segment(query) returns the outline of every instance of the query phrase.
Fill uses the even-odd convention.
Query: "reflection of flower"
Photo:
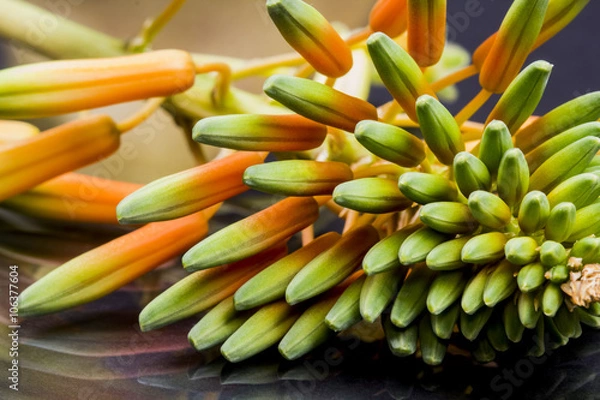
[[[135,99],[178,94],[163,104],[195,141],[223,148],[214,161],[161,179],[133,191],[111,181],[87,204],[88,213],[99,213],[108,196],[121,223],[151,223],[77,257],[36,282],[21,295],[21,312],[30,315],[49,313],[88,302],[114,290],[185,250],[182,262],[188,272],[196,271],[157,297],[139,315],[143,330],[154,329],[212,308],[189,335],[197,349],[222,343],[221,352],[229,359],[239,362],[278,343],[281,355],[294,360],[315,348],[342,327],[346,329],[364,320],[384,333],[394,354],[404,356],[418,353],[427,364],[439,364],[461,335],[470,341],[473,357],[486,363],[534,330],[537,336],[551,335],[551,346],[559,346],[581,334],[580,323],[599,326],[598,298],[600,211],[598,92],[581,96],[536,119],[533,115],[545,89],[552,66],[542,60],[522,69],[532,49],[559,31],[581,11],[581,1],[514,0],[497,33],[480,45],[471,64],[440,75],[444,59],[454,56],[445,42],[446,0],[379,1],[375,4],[367,27],[343,37],[317,9],[300,0],[268,0],[267,11],[284,38],[299,54],[249,62],[178,51],[156,51],[114,58],[39,64],[0,71],[0,82],[14,78],[19,90],[30,77],[37,86],[26,94],[32,100],[0,107],[0,115],[12,118],[60,113]],[[150,99],[141,110],[120,124],[105,116],[91,116],[0,148],[0,172],[10,207],[35,214],[37,206],[25,197],[42,193],[58,197],[44,182],[116,150],[120,134],[139,124],[166,99]],[[250,188],[273,195],[266,204],[251,206],[253,212],[206,237],[208,221],[222,204]],[[478,73],[481,90],[456,116],[447,109],[440,91]],[[148,22],[133,48],[141,52],[182,3],[175,0],[159,17]],[[236,80],[250,76],[265,77],[263,90],[273,101],[235,89]],[[377,107],[367,98],[375,73],[395,100]],[[469,121],[494,92],[502,95],[485,124]],[[320,248],[312,240],[335,228],[342,233]],[[568,257],[584,259],[584,269],[569,276]],[[92,73],[77,81],[81,66],[124,73]],[[301,247],[287,255],[282,249],[292,236],[300,236],[291,247]],[[539,341],[529,350],[539,356],[546,350]],[[86,139],[94,126],[100,138],[89,144]],[[53,104],[43,103],[42,89],[48,89]],[[329,218],[344,222],[338,229],[323,221]],[[387,18],[386,10],[405,13],[401,18]],[[114,222],[113,213],[95,222]],[[81,212],[75,221],[93,220]],[[50,71],[42,80],[35,71]],[[418,128],[421,136],[412,136],[409,130]]]

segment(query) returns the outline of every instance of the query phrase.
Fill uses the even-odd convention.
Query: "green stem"
[[[0,7],[5,17],[0,18],[0,36],[22,43],[42,54],[54,59],[68,59],[118,56],[125,53],[125,42],[77,23],[68,20],[59,15],[20,0],[0,0]],[[72,13],[72,6],[65,2],[65,7],[56,11],[68,15]]]

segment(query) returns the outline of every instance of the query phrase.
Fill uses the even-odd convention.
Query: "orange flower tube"
[[[374,32],[380,31],[393,38],[401,34],[406,31],[408,23],[407,12],[407,0],[380,0],[372,7],[369,17],[369,27]]]
[[[0,71],[0,118],[14,119],[35,118],[85,110],[128,101],[167,96],[185,91],[193,85],[195,77],[195,66],[189,53],[179,50],[162,50],[147,53],[110,58],[58,61],[52,61],[13,67]]]
[[[51,272],[33,284],[20,294],[19,311],[24,316],[45,314],[62,310],[89,302],[112,292],[181,253],[206,235],[208,228],[205,215],[201,212],[176,220],[149,224],[87,252],[69,261]]]
[[[120,141],[120,133],[112,119],[104,115],[99,115],[76,120],[51,129],[27,140],[15,142],[0,148],[0,201],[30,189],[41,183],[64,173],[77,169],[107,156],[118,148]]]
[[[408,0],[408,14],[407,45],[409,53],[420,67],[427,67],[436,64],[440,59],[445,46],[446,28],[446,0]]]
[[[123,198],[141,187],[139,184],[110,180],[77,173],[67,173],[35,187],[29,191],[5,200],[2,205],[31,216],[43,218],[71,221],[117,224],[116,207]]]

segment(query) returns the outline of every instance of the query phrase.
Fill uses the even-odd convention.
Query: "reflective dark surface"
[[[361,341],[351,334],[340,336],[298,361],[286,361],[273,349],[240,364],[226,363],[216,348],[198,354],[187,342],[187,333],[197,318],[193,318],[156,331],[141,333],[137,323],[137,316],[142,307],[185,273],[176,260],[163,266],[115,293],[93,303],[57,314],[20,320],[18,357],[19,363],[19,392],[17,396],[3,383],[0,398],[87,399],[145,399],[149,398],[192,399],[457,399],[465,398],[514,399],[592,399],[599,398],[600,382],[596,375],[600,369],[600,333],[586,330],[582,337],[540,359],[526,356],[523,348],[501,355],[495,363],[481,365],[472,360],[460,348],[451,348],[442,367],[428,367],[416,358],[401,359],[391,355],[384,340],[377,340],[379,332],[376,326],[362,326],[361,337],[370,338],[370,342]],[[8,265],[19,265],[19,290],[23,290],[35,278],[64,261],[123,232],[120,227],[94,227],[70,226],[40,223],[1,210],[0,262],[3,267],[0,282],[3,294],[8,286]],[[7,350],[11,345],[8,316],[7,296],[2,296],[2,331],[1,340],[3,371],[7,371],[9,359]],[[233,206],[228,210],[237,215],[241,210]],[[221,223],[230,217],[226,212]]]

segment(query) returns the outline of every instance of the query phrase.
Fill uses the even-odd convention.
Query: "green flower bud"
[[[573,231],[576,217],[576,208],[572,203],[564,202],[558,204],[552,208],[545,226],[545,235],[546,239],[561,242],[567,239]]]
[[[394,98],[413,121],[417,121],[417,117],[415,106],[418,97],[425,94],[435,96],[434,92],[429,85],[419,66],[411,56],[398,44],[386,35],[380,32],[376,32],[371,35],[367,41],[367,47],[372,60],[378,73],[386,87]]]
[[[428,267],[434,270],[452,270],[461,268],[466,266],[467,264],[462,261],[461,256],[462,248],[471,237],[467,236],[449,240],[440,244],[433,248],[426,258],[426,263]]]
[[[421,140],[403,129],[391,125],[370,120],[366,120],[358,123],[354,132],[357,140],[368,150],[377,156],[381,158],[405,167],[417,167],[425,158],[424,146]]]
[[[507,125],[508,129],[512,134],[516,133],[523,123],[532,115],[543,95],[553,66],[549,63],[545,61],[536,61],[531,64],[521,71],[509,85],[488,117],[486,124],[493,120],[501,120]]]
[[[492,120],[485,127],[480,143],[478,157],[486,166],[488,170],[492,175],[496,175],[502,158],[506,151],[513,148],[511,133],[506,125],[503,121],[496,120]]]
[[[559,243],[555,241],[550,240],[546,240],[540,247],[540,261],[543,265],[547,267],[551,267],[560,264],[566,263],[567,259],[567,253],[565,248]]]
[[[521,129],[515,134],[515,145],[525,153],[529,152],[549,139],[569,129],[585,123],[595,121],[600,119],[600,90],[580,96],[559,106]]]
[[[524,156],[520,149],[509,149],[503,156],[499,167],[497,181],[498,195],[505,201],[508,206],[513,207],[519,204],[527,192],[529,185],[529,169]]]
[[[238,150],[257,151],[270,151],[277,152],[309,150],[319,147],[325,139],[327,132],[327,127],[296,114],[273,115],[236,114],[230,115],[207,117],[197,122],[193,129],[193,140],[204,144]]]
[[[491,177],[484,163],[470,153],[466,152],[461,152],[456,155],[453,162],[454,176],[457,186],[464,196],[467,197],[473,192],[477,190],[482,190],[486,191],[490,189],[491,185]]]
[[[526,159],[531,171],[533,172],[539,168],[545,161],[566,147],[585,137],[600,137],[600,122],[589,122],[569,129],[547,140],[526,154]]]
[[[400,262],[405,265],[413,264],[425,261],[427,256],[436,246],[450,238],[449,235],[441,233],[428,227],[422,227],[406,238],[400,247],[398,254]]]
[[[518,267],[505,260],[503,260],[495,266],[487,279],[483,295],[484,304],[489,307],[493,307],[497,304],[511,295],[517,287],[517,280],[514,278]]]
[[[426,307],[428,290],[435,276],[435,272],[431,270],[424,264],[418,264],[412,268],[399,291],[393,305],[390,317],[393,324],[400,328],[406,328],[417,318]]]
[[[347,287],[334,305],[325,317],[325,322],[333,331],[338,332],[349,328],[362,319],[359,304],[362,287],[366,279],[366,275],[363,275]]]
[[[506,203],[499,197],[489,192],[477,190],[471,193],[468,199],[468,206],[473,216],[480,224],[490,228],[500,230],[510,222],[512,217],[510,209]]]
[[[284,160],[251,166],[244,171],[243,178],[243,183],[253,189],[269,193],[291,196],[310,196],[331,194],[336,186],[353,178],[353,173],[347,164],[341,162],[327,161],[323,162],[308,160]]]
[[[385,213],[404,210],[413,203],[401,193],[393,180],[382,178],[362,178],[345,182],[337,186],[333,192],[333,201],[344,207],[363,212],[372,213]]]
[[[419,204],[425,204],[442,201],[453,201],[457,200],[458,192],[454,183],[439,175],[416,172],[406,172],[399,177],[398,185],[400,190],[406,197]]]
[[[541,302],[542,306],[542,310],[545,315],[551,318],[555,316],[560,307],[563,303],[564,296],[559,284],[551,282],[546,285],[543,292]]]
[[[377,120],[377,110],[373,105],[361,99],[346,94],[321,83],[308,79],[279,75],[273,75],[266,80],[263,87],[264,92],[270,97],[299,114],[314,121],[350,132],[353,132],[357,123],[364,119]]]
[[[519,289],[523,292],[530,292],[535,290],[541,287],[546,280],[545,276],[545,269],[543,265],[539,262],[535,262],[522,267],[519,271],[517,275],[517,282]]]
[[[530,234],[544,228],[550,212],[550,206],[547,197],[543,192],[537,191],[531,191],[525,195],[520,205],[518,215],[518,222],[521,229],[525,233]]]
[[[460,297],[467,282],[467,275],[462,271],[452,271],[448,272],[441,272],[434,280],[430,286],[426,302],[428,311],[434,315],[438,315],[445,311],[449,307]]]
[[[451,234],[468,233],[474,231],[477,226],[477,222],[471,213],[468,206],[464,204],[456,202],[438,202],[425,205],[420,209],[420,220],[426,225],[440,232]]]
[[[460,128],[451,113],[437,100],[433,97],[428,95],[424,95],[419,97],[416,103],[416,111],[421,131],[425,142],[441,163],[451,166],[456,154],[465,150]]]
[[[567,202],[571,203],[578,209],[588,206],[598,199],[600,195],[600,175],[589,173],[583,173],[574,176],[564,181],[554,188],[547,196],[550,206],[553,207],[560,203]]]
[[[398,255],[400,247],[407,237],[421,227],[421,224],[412,224],[401,229],[383,239],[373,246],[364,257],[362,265],[363,269],[367,275],[371,275],[402,267]]]
[[[378,241],[379,237],[376,229],[369,225],[353,229],[347,233],[329,249],[320,254],[311,261],[295,276],[286,289],[285,297],[289,304],[296,304],[322,293],[333,287],[350,275],[361,262],[368,249]]]
[[[518,265],[525,265],[531,263],[537,259],[539,253],[537,241],[529,236],[514,237],[507,241],[504,251],[506,259],[513,264]]]
[[[507,238],[502,232],[489,232],[473,236],[465,245],[462,250],[461,255],[462,260],[467,263],[484,264],[496,261],[504,256],[504,246],[507,242]]]

